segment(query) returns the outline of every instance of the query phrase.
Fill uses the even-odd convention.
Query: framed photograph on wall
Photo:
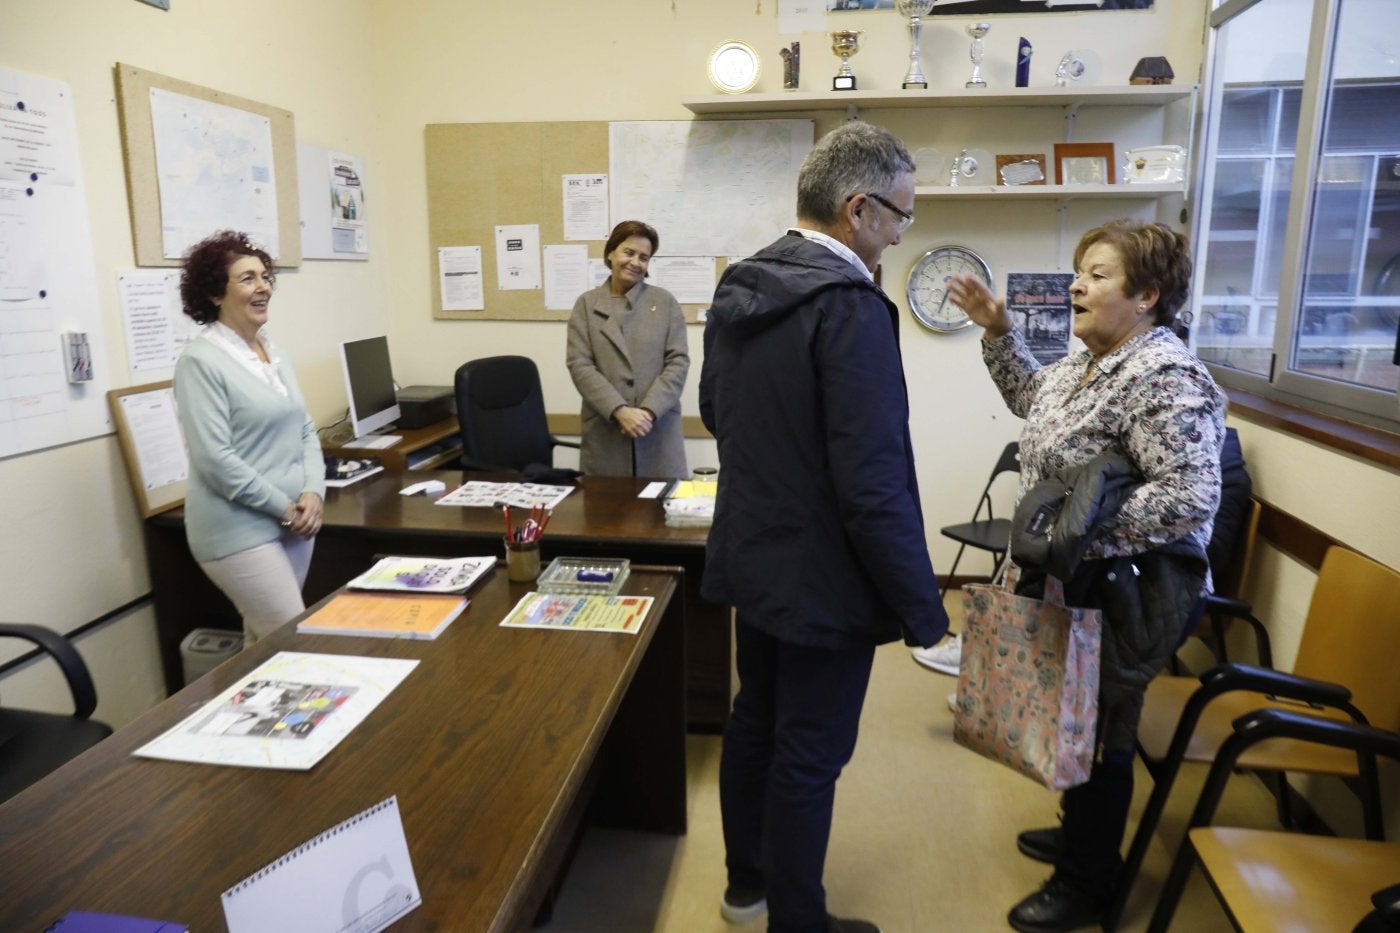
[[[1054,147],[1055,181],[1057,185],[1106,184],[1116,184],[1113,143],[1056,143]]]

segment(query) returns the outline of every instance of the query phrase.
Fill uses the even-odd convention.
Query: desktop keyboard
[[[382,449],[390,447],[402,440],[402,436],[396,435],[369,435],[354,439],[343,444],[341,447],[355,449]]]

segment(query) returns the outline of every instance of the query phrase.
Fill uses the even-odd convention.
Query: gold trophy
[[[838,73],[833,79],[833,90],[838,91],[857,90],[856,80],[849,63],[849,59],[858,52],[859,38],[863,34],[859,31],[842,30],[830,33],[833,53],[841,58],[842,64]]]

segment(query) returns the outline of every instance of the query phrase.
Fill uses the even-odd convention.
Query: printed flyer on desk
[[[307,770],[314,766],[363,720],[420,662],[413,660],[287,652],[278,653],[176,726],[132,753],[140,757],[272,769]]]
[[[525,595],[500,624],[505,627],[561,629],[583,631],[604,631],[637,634],[652,605],[653,596],[596,596],[560,595],[532,592]]]

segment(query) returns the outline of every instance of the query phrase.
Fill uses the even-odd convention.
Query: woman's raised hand
[[[961,273],[952,275],[947,282],[948,298],[963,309],[974,323],[984,328],[988,337],[1000,337],[1014,329],[1014,322],[1006,309],[1004,298],[997,298],[983,282],[973,276]]]

